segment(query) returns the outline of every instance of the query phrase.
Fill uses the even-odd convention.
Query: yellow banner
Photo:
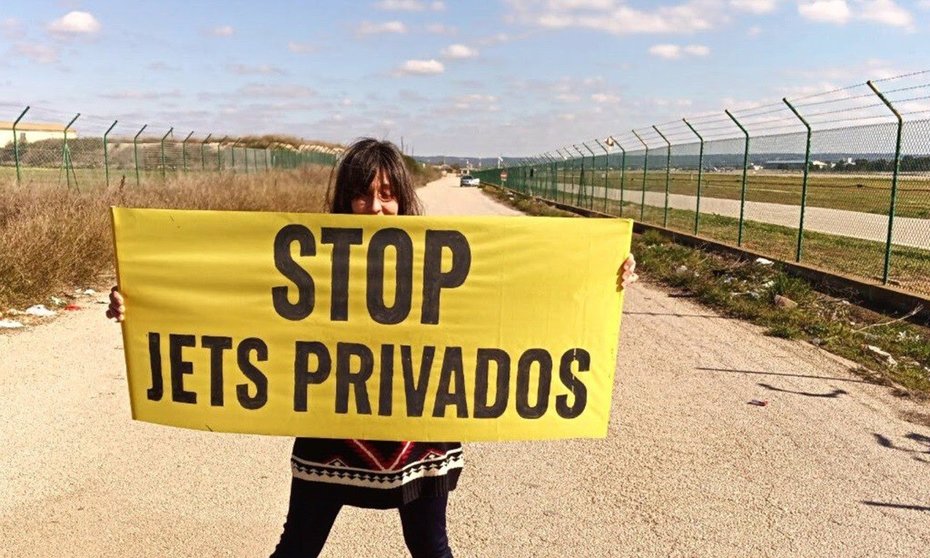
[[[629,220],[526,217],[399,217],[113,208],[112,212],[119,284],[127,305],[123,331],[133,417],[138,420],[195,429],[279,435],[384,440],[461,441],[605,437],[610,409],[622,299],[617,287],[619,269],[629,252],[632,224]]]

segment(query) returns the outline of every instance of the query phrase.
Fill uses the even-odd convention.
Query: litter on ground
[[[25,312],[30,315],[40,317],[47,317],[54,316],[56,313],[43,305],[39,304],[27,308]]]

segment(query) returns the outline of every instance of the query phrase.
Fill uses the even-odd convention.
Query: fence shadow
[[[834,389],[833,391],[825,393],[820,393],[799,391],[780,388],[764,383],[758,383],[757,385],[765,389],[776,392],[800,395],[808,397],[823,398],[837,398],[842,395],[848,395],[847,391],[840,389]]]
[[[793,373],[772,372],[764,371],[743,370],[707,367],[696,367],[695,370],[711,372],[721,372],[752,375],[777,376],[827,380],[842,382],[868,384],[872,383],[865,380],[849,378],[809,375]]]
[[[709,314],[685,314],[670,312],[645,312],[625,311],[624,315],[655,316],[671,316],[683,318],[702,318],[715,319],[734,320],[738,318]]]
[[[904,438],[922,445],[924,449],[913,449],[897,445],[888,437],[878,433],[872,433],[876,443],[882,447],[911,454],[914,460],[924,463],[930,463],[930,437],[916,432],[911,432],[903,436]]]
[[[892,503],[888,502],[865,501],[861,501],[861,503],[869,506],[902,509],[918,511],[930,512],[930,506],[907,504]]]

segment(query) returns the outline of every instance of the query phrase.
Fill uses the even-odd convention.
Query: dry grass
[[[137,188],[133,185],[79,192],[58,187],[22,188],[0,185],[0,310],[23,305],[47,302],[49,296],[75,286],[93,284],[101,274],[113,273],[113,255],[109,210],[110,206],[224,210],[250,210],[304,212],[322,211],[331,167],[306,167],[301,169],[254,174],[233,174],[183,177],[158,187]]]

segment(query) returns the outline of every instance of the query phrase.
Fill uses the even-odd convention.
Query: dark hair
[[[402,154],[393,143],[369,138],[363,138],[356,141],[343,152],[335,170],[335,184],[331,179],[327,194],[327,203],[331,213],[344,214],[352,214],[352,202],[356,197],[368,195],[370,186],[380,169],[386,174],[397,202],[399,215],[419,215],[421,211],[420,203],[416,195],[411,178]]]

